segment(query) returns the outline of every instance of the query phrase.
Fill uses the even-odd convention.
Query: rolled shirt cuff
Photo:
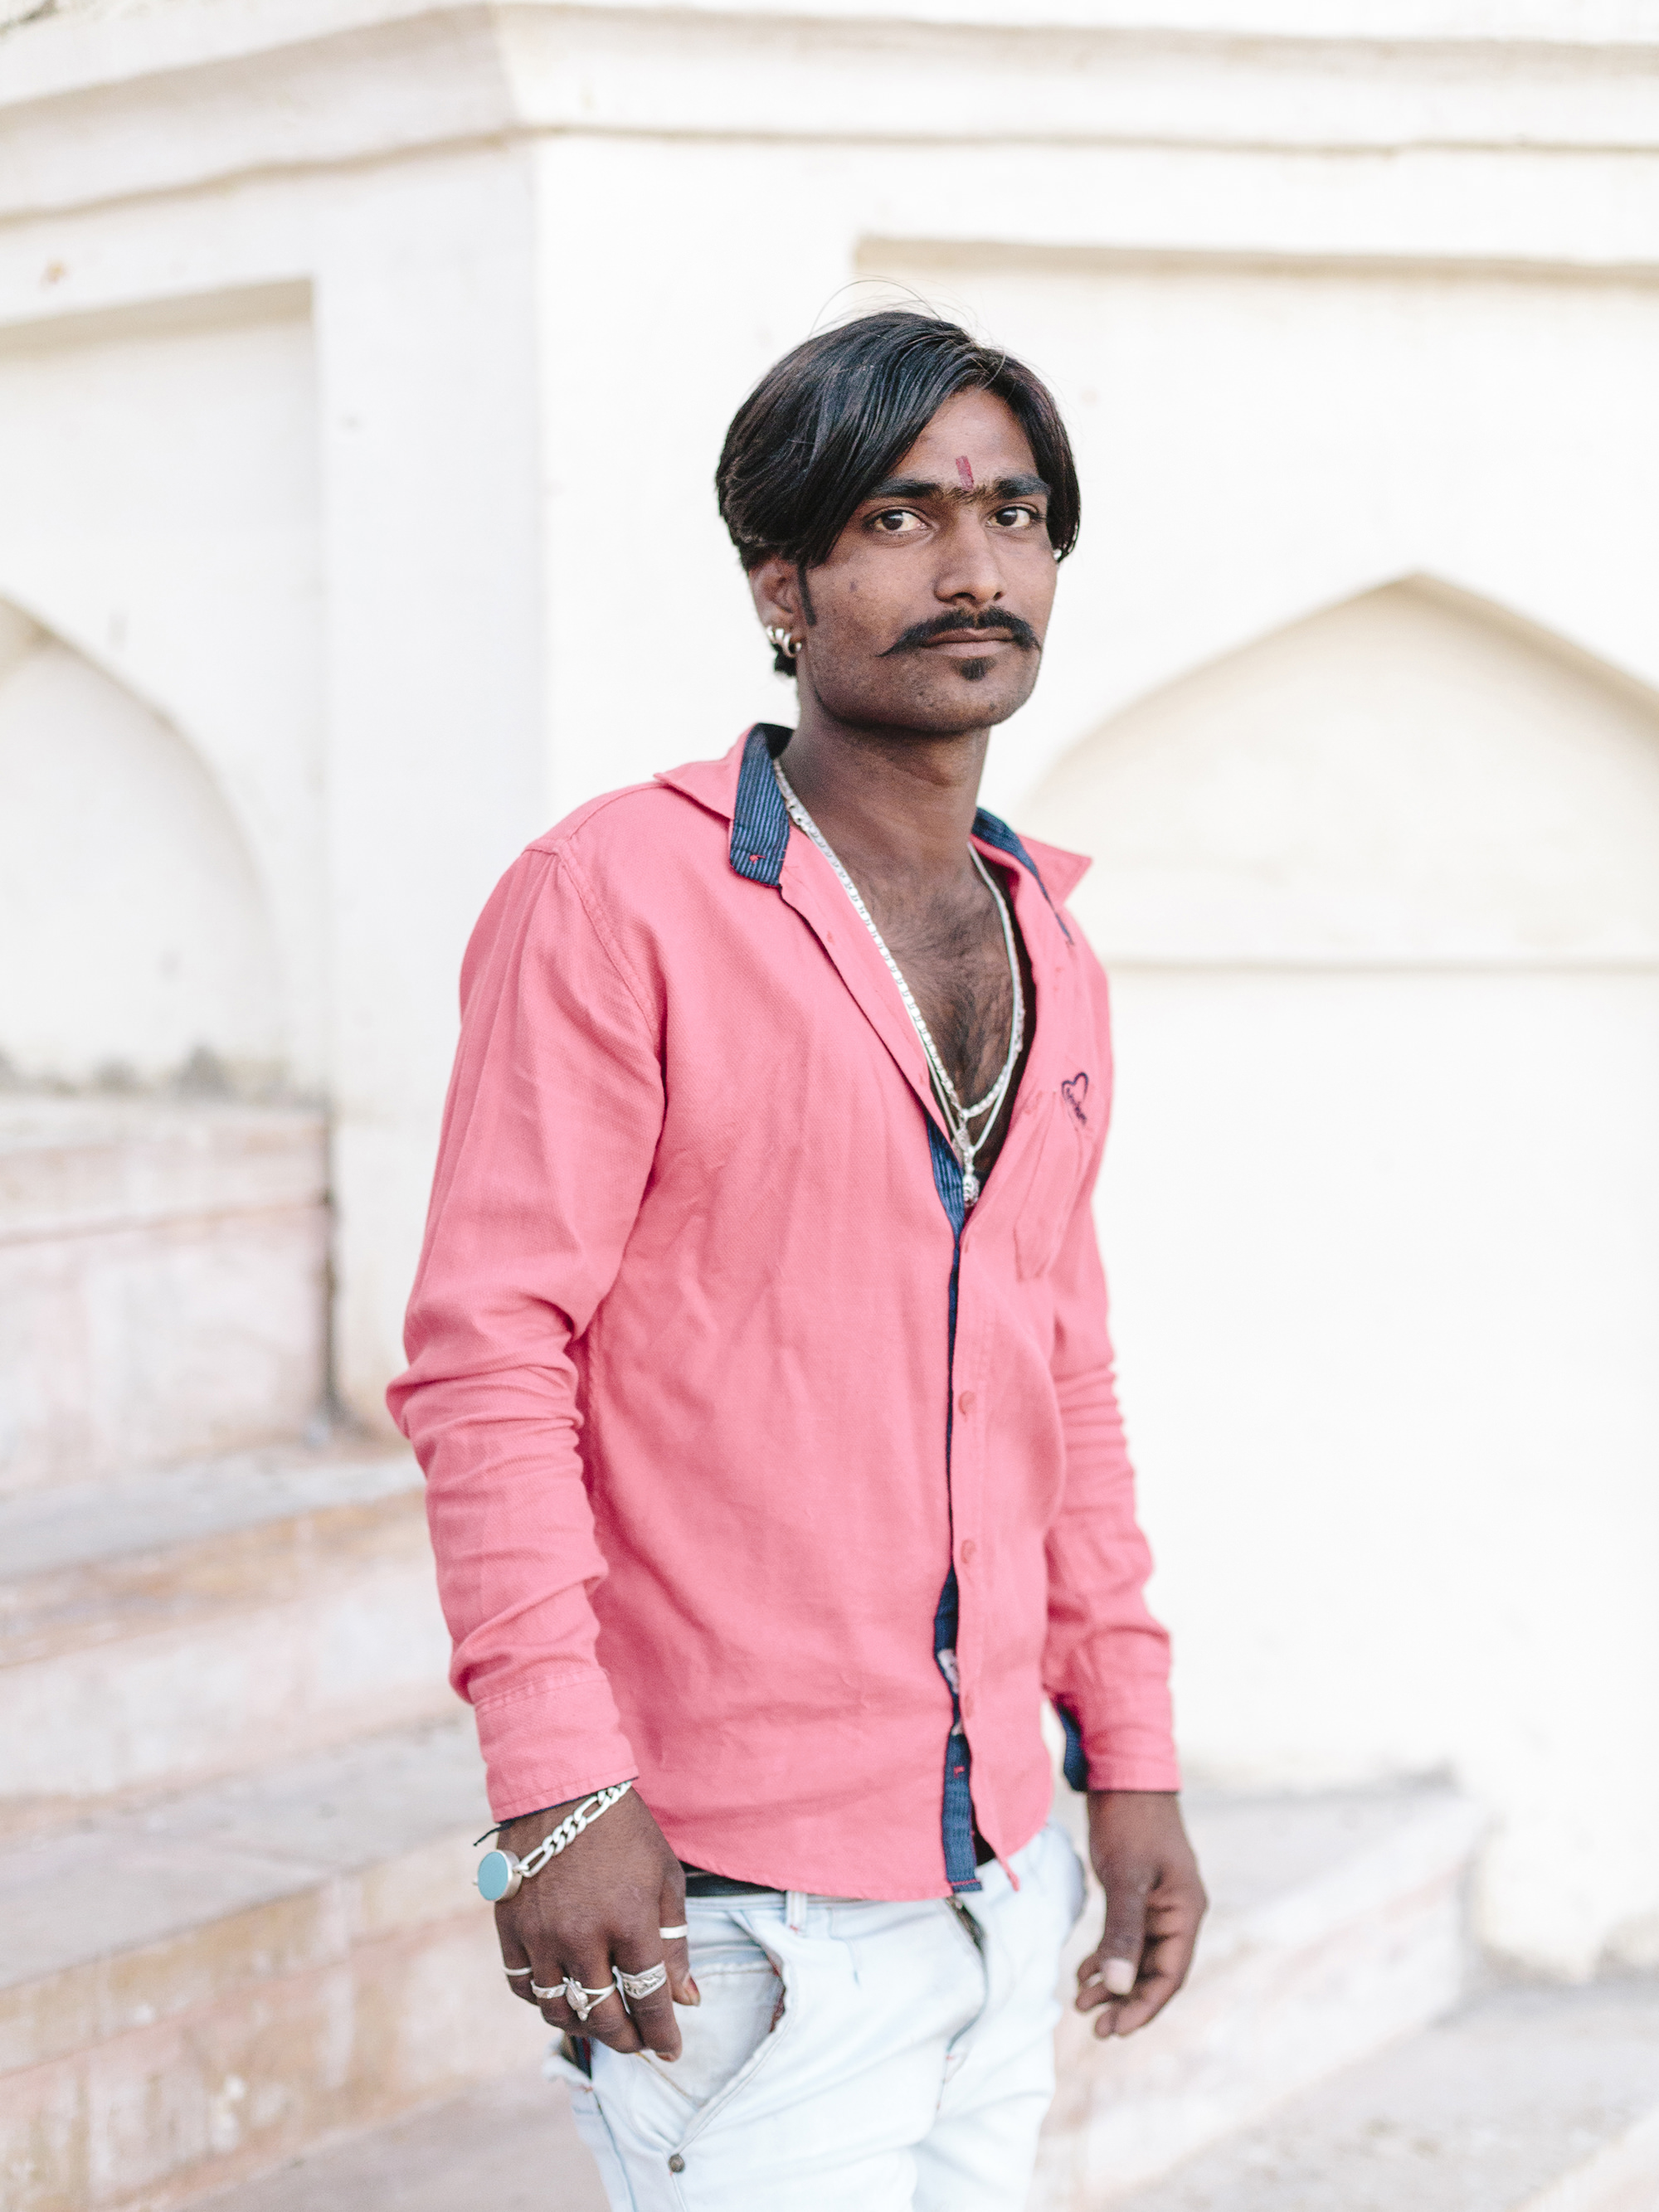
[[[611,1689],[602,1670],[568,1674],[477,1703],[475,1714],[492,1816],[499,1822],[577,1799],[623,1780],[636,1779],[640,1768],[619,1721]]]

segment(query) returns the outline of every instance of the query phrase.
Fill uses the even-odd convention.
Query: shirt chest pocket
[[[1026,1150],[1029,1164],[1020,1169],[1020,1186],[1015,1195],[1014,1245],[1017,1273],[1023,1280],[1042,1277],[1053,1267],[1080,1190],[1086,1162],[1084,1121],[1079,1112],[1086,1078],[1073,1077],[1069,1097],[1063,1085],[1040,1094],[1027,1110]]]

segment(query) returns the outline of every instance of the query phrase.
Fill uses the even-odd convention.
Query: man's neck
[[[917,890],[953,884],[969,868],[968,847],[989,734],[988,728],[946,738],[924,732],[860,731],[831,720],[804,696],[800,720],[782,762],[790,783],[831,846],[855,876],[908,882]]]

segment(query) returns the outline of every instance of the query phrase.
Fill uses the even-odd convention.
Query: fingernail
[[[1103,1977],[1108,1992],[1114,1996],[1126,1996],[1133,1991],[1137,1977],[1137,1970],[1133,1963],[1127,1960],[1113,1959],[1105,1963]]]
[[[687,2002],[694,2008],[701,2005],[701,1993],[694,1979],[688,1975],[684,1985],[688,1994]]]

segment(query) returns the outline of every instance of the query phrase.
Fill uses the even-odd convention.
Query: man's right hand
[[[672,2061],[683,2047],[672,2005],[699,2003],[684,1937],[665,1942],[659,1929],[685,1924],[684,1872],[637,1791],[629,1790],[494,1911],[505,1968],[531,1970],[511,1977],[510,1987],[561,2031],[599,2040],[621,2053],[647,2048]],[[580,1801],[574,1801],[505,1823],[497,1838],[500,1848],[526,1858]],[[613,1968],[640,1975],[660,1961],[668,1966],[668,1984],[650,1997],[623,2002],[613,1979]],[[559,1987],[568,1975],[586,1990],[610,1990],[580,2021]],[[538,2000],[531,1984],[555,1993]]]

